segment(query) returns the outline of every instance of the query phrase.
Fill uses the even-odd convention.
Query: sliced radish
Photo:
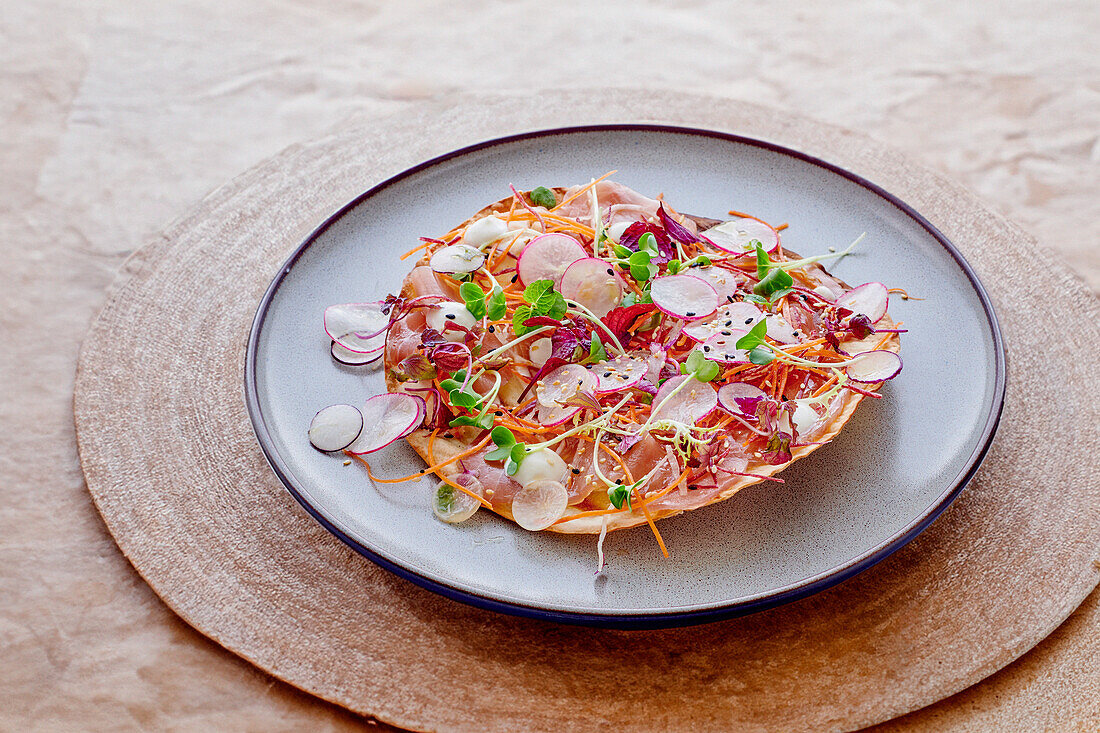
[[[734,382],[722,386],[718,391],[718,403],[724,409],[735,415],[748,416],[754,416],[757,402],[766,397],[766,392],[753,385],[741,382]]]
[[[752,241],[759,241],[765,250],[770,252],[779,245],[779,234],[774,228],[762,221],[750,217],[746,217],[724,222],[703,232],[703,236],[720,249],[728,252],[740,254],[753,249]]]
[[[581,411],[582,407],[571,405],[555,405],[551,407],[540,405],[536,414],[536,418],[540,425],[547,427],[553,427],[563,424],[567,422]]]
[[[651,296],[654,304],[663,312],[673,317],[691,320],[708,317],[715,313],[718,306],[718,295],[714,288],[707,281],[692,275],[673,275],[654,278],[651,285]]]
[[[593,312],[600,319],[621,302],[624,290],[623,282],[608,263],[601,259],[587,257],[571,263],[563,273],[560,283],[559,290],[564,297],[578,302]]]
[[[359,366],[375,362],[383,356],[384,352],[384,347],[375,349],[369,352],[363,353],[349,350],[333,340],[330,349],[330,353],[333,359],[339,363],[350,366]]]
[[[737,349],[736,344],[741,338],[747,334],[747,330],[730,329],[728,334],[724,331],[712,337],[701,344],[700,349],[708,359],[725,363],[734,364],[748,363],[748,352]]]
[[[459,523],[467,520],[476,513],[481,504],[477,499],[445,482],[441,482],[434,493],[432,503],[432,510],[438,518],[447,523]],[[480,496],[483,492],[483,485],[474,475],[463,473],[453,479],[455,483]]]
[[[486,255],[475,247],[465,244],[454,244],[442,248],[433,253],[429,261],[430,268],[437,273],[450,274],[467,274],[478,270],[485,263]]]
[[[836,305],[847,308],[858,314],[864,314],[873,323],[881,319],[887,311],[888,305],[888,289],[883,283],[871,282],[853,288],[836,299]]]
[[[366,454],[379,450],[408,435],[420,426],[426,414],[426,403],[421,397],[402,393],[385,393],[369,398],[366,402],[362,411],[364,426],[362,433],[347,449],[356,454]]]
[[[553,345],[550,338],[541,338],[532,342],[529,349],[529,356],[532,363],[539,367],[543,366],[552,354]]]
[[[882,334],[872,333],[862,339],[852,339],[840,342],[839,351],[844,354],[850,356],[875,349],[883,338]]]
[[[746,331],[763,317],[764,313],[756,306],[747,302],[736,302],[719,307],[713,317],[704,323],[694,323],[684,328],[683,333],[698,342],[704,342],[712,337],[720,334],[725,335],[732,335],[732,330]]]
[[[848,365],[845,369],[846,374],[855,381],[871,383],[884,381],[891,379],[901,371],[902,363],[901,357],[891,351],[879,350],[875,351],[864,352],[853,357],[854,363]]]
[[[644,380],[649,369],[648,359],[627,355],[620,355],[612,359],[589,367],[597,379],[596,391],[598,395],[631,388],[639,384]]]
[[[605,232],[608,237],[617,243],[620,241],[627,228],[628,228],[636,222],[629,220],[625,220],[623,221],[615,222],[608,227]]]
[[[522,460],[518,469],[513,477],[515,481],[524,486],[535,481],[546,480],[565,482],[569,474],[569,466],[556,452],[547,448],[541,448],[528,453]]]
[[[379,303],[350,303],[330,306],[324,312],[323,322],[325,331],[331,339],[349,351],[360,353],[367,353],[384,347],[387,328],[389,324],[389,316],[382,313]]]
[[[540,380],[536,386],[536,396],[540,405],[551,408],[564,403],[582,390],[591,391],[595,389],[598,383],[596,376],[583,367],[577,364],[566,364],[554,370]]]
[[[739,283],[742,279],[736,274],[723,268],[715,266],[689,268],[688,273],[706,281],[714,288],[721,302],[729,302],[735,295]]]
[[[314,448],[323,452],[333,452],[342,450],[352,444],[359,436],[365,423],[362,413],[352,405],[338,404],[326,407],[316,413],[308,430],[310,441]]]
[[[810,432],[820,419],[819,415],[810,404],[803,402],[797,402],[791,421],[796,431],[796,435],[800,437],[805,435]]]
[[[508,224],[498,217],[490,215],[475,221],[466,227],[461,239],[465,244],[475,248],[479,248],[496,240],[508,232]]]
[[[514,496],[511,511],[514,519],[521,527],[530,531],[537,531],[546,529],[563,516],[568,505],[568,494],[562,482],[551,480],[537,480],[527,484]]]
[[[451,301],[444,301],[437,304],[428,310],[425,319],[428,326],[443,334],[447,340],[459,342],[464,340],[465,333],[462,329],[471,329],[479,322],[463,304]],[[448,324],[454,324],[463,328],[461,329],[447,328]]]
[[[566,269],[575,262],[588,256],[576,239],[564,234],[552,233],[539,236],[529,241],[517,261],[517,271],[520,279],[524,285],[543,279],[551,279],[556,287],[559,285]]]
[[[670,394],[686,380],[691,379],[691,375],[681,375],[669,379],[662,385],[653,399],[652,420],[673,420],[691,425],[710,414],[717,407],[718,398],[714,387],[708,382],[700,382],[696,380],[668,399]]]
[[[794,328],[784,319],[780,315],[774,314],[769,314],[765,319],[767,323],[766,332],[767,336],[778,342],[785,344],[791,344],[798,343],[799,339]]]

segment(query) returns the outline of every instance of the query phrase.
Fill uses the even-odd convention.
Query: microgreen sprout
[[[557,201],[555,194],[548,187],[540,186],[533,189],[530,193],[530,198],[533,204],[537,206],[542,206],[548,209],[556,207]]]
[[[493,425],[492,406],[495,401],[502,382],[499,372],[491,372],[495,379],[495,384],[488,394],[482,396],[472,389],[472,383],[477,377],[468,380],[465,370],[459,370],[453,377],[440,381],[440,387],[447,392],[452,405],[463,408],[470,412],[479,411],[474,415],[460,415],[448,422],[451,427],[469,426],[490,429]]]
[[[690,374],[696,379],[701,382],[709,382],[716,378],[720,372],[720,368],[717,363],[706,358],[702,351],[695,349],[690,353],[685,362],[681,364],[680,369],[682,374]]]

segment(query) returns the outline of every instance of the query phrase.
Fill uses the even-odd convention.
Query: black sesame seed
[[[727,295],[727,300],[729,303],[733,303],[734,301],[734,297],[733,295],[729,295],[728,297]]]
[[[581,473],[581,470],[577,468],[573,468],[571,469],[573,474],[576,475]]]
[[[510,282],[513,283],[517,282],[518,278],[518,274],[516,275],[515,275],[511,278]]]
[[[607,270],[607,274],[610,275],[614,275],[614,272],[612,268],[608,268]]]
[[[687,317],[691,317],[695,315],[695,312],[688,312],[685,314]]]
[[[752,323],[753,319],[753,318],[749,317],[751,318],[746,319],[744,323],[747,325]]]
[[[610,378],[611,374],[610,372],[605,372],[603,375],[604,378]]]
[[[453,320],[456,318],[456,314],[447,314],[444,316],[448,319]]]
[[[726,336],[731,336],[732,332],[728,330],[723,330],[719,333]]]
[[[703,347],[703,351],[705,352],[709,352],[711,349],[712,348],[708,345],[704,345]]]
[[[488,332],[490,333],[494,333],[495,331],[495,326],[491,325],[489,326],[488,327]]]
[[[495,416],[499,416],[498,417],[503,415],[503,411],[495,411]]]
[[[453,434],[448,432],[444,434],[444,438],[450,439],[454,437],[454,435]]]

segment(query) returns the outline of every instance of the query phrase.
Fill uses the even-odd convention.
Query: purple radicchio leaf
[[[398,369],[410,379],[421,381],[434,379],[436,376],[436,371],[434,366],[430,360],[422,353],[415,353],[398,362]]]
[[[614,308],[605,315],[602,320],[605,326],[613,333],[619,341],[625,345],[628,334],[627,330],[640,315],[648,313],[656,309],[655,305],[651,303],[635,304],[630,306]]]
[[[863,314],[859,314],[852,317],[848,323],[848,329],[856,339],[863,339],[875,332],[869,317]]]
[[[534,328],[545,326],[559,326],[561,322],[548,316],[541,315],[529,318],[523,322],[523,325],[527,327]]]
[[[762,459],[767,463],[771,465],[777,465],[789,462],[792,458],[790,447],[792,436],[786,432],[780,431],[776,431],[768,440]]]
[[[636,252],[639,247],[639,240],[646,233],[652,234],[656,240],[659,254],[651,260],[654,264],[663,264],[676,257],[676,250],[666,231],[661,226],[646,222],[635,222],[626,229],[620,239],[619,245]]]
[[[661,221],[671,238],[685,244],[695,243],[700,241],[698,237],[685,227],[673,219],[671,215],[666,211],[662,202],[659,207],[657,212]]]

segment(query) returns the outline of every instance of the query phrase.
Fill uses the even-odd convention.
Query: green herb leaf
[[[477,406],[481,401],[481,397],[475,394],[463,391],[455,390],[450,393],[450,398],[453,405],[469,409]]]
[[[776,358],[774,353],[769,349],[763,346],[759,346],[752,349],[748,355],[749,361],[754,364],[761,365],[766,365],[770,363]]]
[[[440,382],[440,386],[444,391],[450,392],[461,388],[461,382],[452,378],[448,378],[450,379],[445,379]]]
[[[523,293],[523,299],[534,307],[539,301],[545,294],[553,289],[553,281],[549,279],[542,279],[533,282],[526,287]]]
[[[770,258],[760,242],[757,240],[751,240],[750,245],[755,245],[757,270],[757,278],[762,279],[766,276],[771,266]]]
[[[459,288],[459,293],[465,303],[466,309],[477,319],[479,320],[486,315],[485,296],[484,291],[477,285],[471,282],[463,282]]]
[[[474,417],[466,416],[458,416],[450,421],[448,425],[452,427],[471,426],[476,426],[477,422]]]
[[[693,350],[688,356],[684,364],[690,374],[698,371],[705,359],[705,355],[700,350]]]
[[[700,255],[695,258],[694,266],[709,266],[713,263],[709,258],[703,255]]]
[[[514,476],[518,470],[519,464],[514,461],[509,457],[505,462],[505,469],[506,475],[510,476]]]
[[[753,288],[753,293],[765,296],[769,296],[776,292],[788,289],[793,285],[793,277],[781,268],[776,267],[771,269]]]
[[[567,311],[568,307],[564,297],[559,293],[553,291],[549,307],[542,313],[552,319],[559,320],[564,317]],[[540,299],[540,306],[542,302]]]
[[[767,324],[765,320],[762,320],[753,326],[747,334],[743,336],[736,342],[735,347],[740,350],[750,350],[762,346],[765,342],[764,338],[766,334]]]
[[[493,450],[487,453],[485,457],[489,460],[503,460],[509,457],[512,450],[516,445],[516,440],[514,435],[511,430],[503,426],[498,426],[493,428],[490,435],[493,442],[497,447]]]
[[[486,302],[486,313],[489,319],[494,321],[504,319],[507,310],[505,296],[503,290],[498,286],[496,286]]]
[[[607,354],[602,342],[594,331],[591,336],[591,346],[589,352],[589,357],[593,362],[597,362],[607,359]]]
[[[659,253],[657,241],[653,234],[651,232],[647,232],[638,239],[639,252],[646,251],[651,254],[655,255]]]
[[[632,508],[630,503],[631,499],[631,493],[629,488],[621,484],[616,484],[608,488],[607,492],[609,500],[616,509],[621,509],[625,503],[628,508]]]
[[[517,465],[521,464],[527,453],[527,449],[525,443],[516,443],[511,447],[509,455],[509,460]]]
[[[636,295],[634,292],[630,292],[625,296],[620,303],[620,307],[628,307],[636,303]]]
[[[614,244],[612,248],[613,252],[617,258],[628,258],[633,254],[631,250],[625,247],[618,244]]]
[[[682,264],[679,259],[671,259],[667,264],[669,274],[677,274],[681,270]]]
[[[794,292],[792,288],[788,287],[774,292],[768,296],[768,300],[773,303],[788,294]]]
[[[524,335],[535,329],[525,325],[526,321],[533,316],[531,307],[527,305],[520,305],[515,310],[513,316],[513,331],[518,336]]]
[[[762,296],[749,293],[744,295],[744,301],[758,304],[767,306],[769,303],[768,299]]]
[[[704,363],[694,374],[695,378],[702,382],[709,382],[718,376],[720,370],[718,364],[713,361],[705,360]]]
[[[548,209],[553,208],[558,203],[555,194],[549,189],[540,185],[530,192],[530,199],[535,205],[542,206]]]

